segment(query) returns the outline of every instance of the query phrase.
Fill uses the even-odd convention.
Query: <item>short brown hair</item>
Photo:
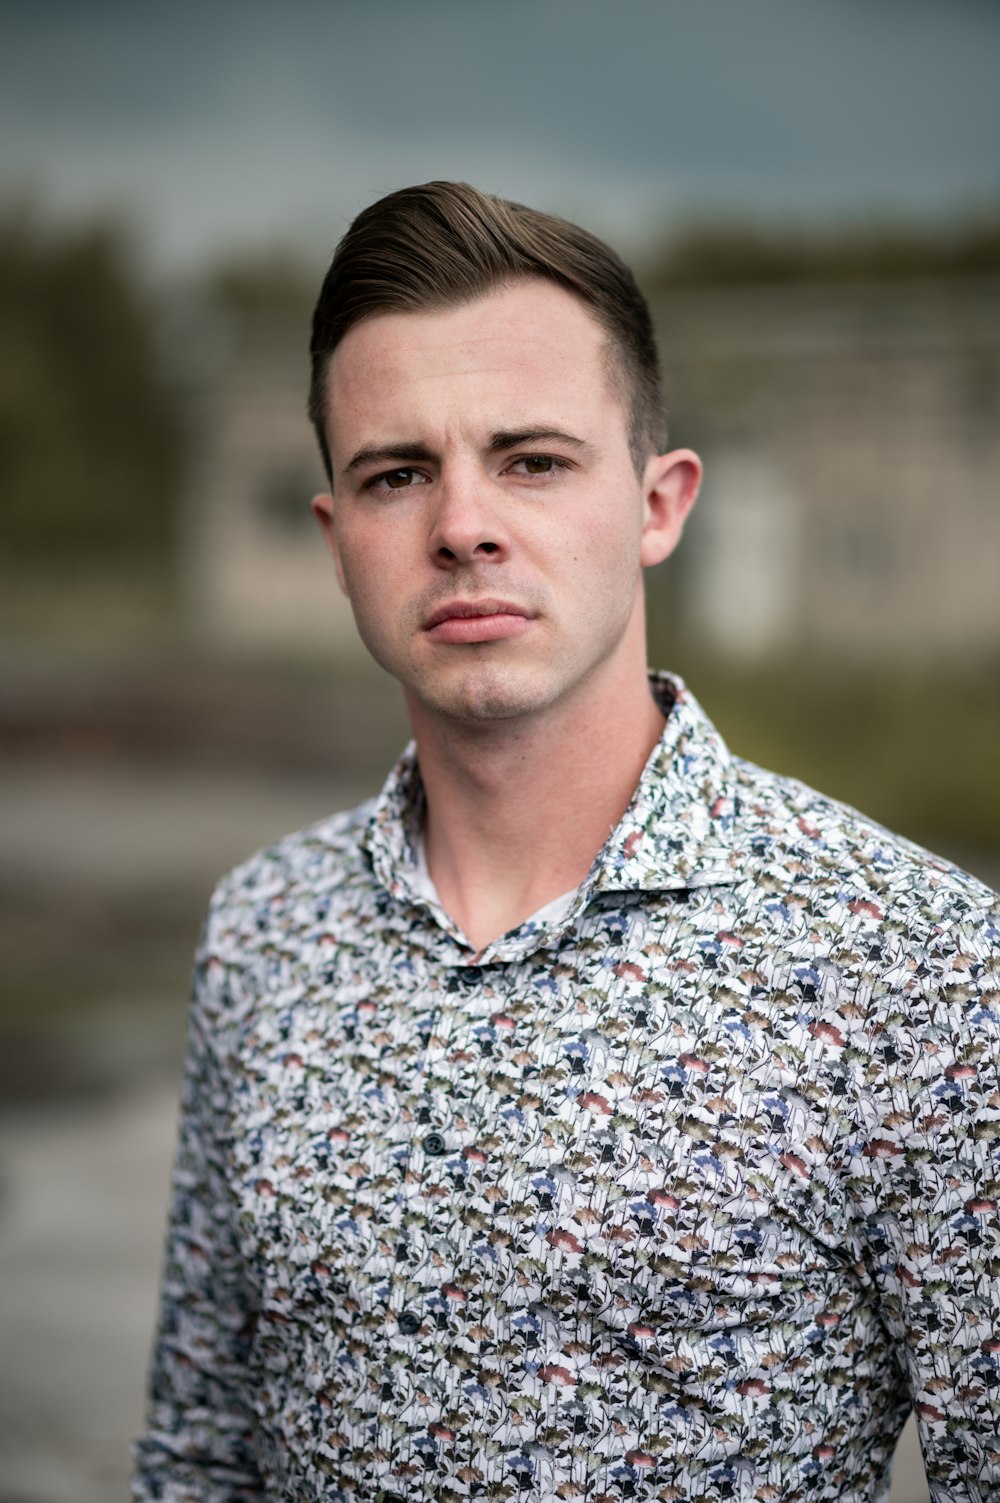
[[[666,439],[657,347],[649,310],[630,270],[605,243],[573,223],[480,191],[464,183],[436,181],[393,192],[357,216],[338,246],[320,292],[312,320],[310,387],[308,409],[328,475],[332,477],[331,453],[326,429],[327,377],[330,357],[350,328],[367,317],[390,311],[424,311],[452,307],[477,299],[520,279],[540,277],[554,282],[579,297],[608,335],[614,373],[624,390],[628,406],[630,452],[639,475],[649,455],[664,448]]]

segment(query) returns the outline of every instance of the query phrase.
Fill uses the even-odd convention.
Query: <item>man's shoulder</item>
[[[309,826],[289,834],[263,848],[228,872],[217,884],[212,898],[211,913],[232,920],[243,910],[251,909],[258,914],[271,907],[284,907],[303,896],[320,901],[330,899],[337,890],[370,877],[363,839],[370,822],[375,802],[372,798],[351,809],[325,817]]]
[[[223,1055],[232,1042],[231,1027],[241,1027],[249,1016],[258,1016],[289,986],[299,986],[331,952],[334,941],[343,944],[363,938],[375,904],[374,880],[364,838],[375,801],[370,801],[277,840],[232,869],[214,888],[195,956],[193,1007],[203,1033]]]
[[[867,905],[872,916],[931,926],[975,923],[1000,909],[1000,896],[979,879],[912,840],[894,832],[858,810],[793,778],[733,757],[734,837],[763,881],[782,879],[791,887],[809,888],[820,901],[823,897],[863,912]]]

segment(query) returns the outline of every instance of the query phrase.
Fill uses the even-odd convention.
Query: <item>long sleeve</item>
[[[865,1123],[854,1145],[852,1187],[859,1206],[863,1258],[879,1292],[881,1312],[911,1392],[931,1494],[936,1503],[985,1503],[1000,1493],[1000,914],[934,934],[920,963],[909,950],[874,1000],[863,1108]]]
[[[254,1453],[252,1422],[246,1399],[247,1361],[254,1328],[254,1300],[244,1278],[235,1233],[232,1192],[226,1175],[229,1092],[224,1067],[229,970],[212,943],[213,917],[210,913],[196,961],[178,1149],[176,1155],[162,1279],[160,1314],[151,1363],[146,1431],[136,1445],[132,1497],[142,1503],[246,1503],[264,1497]]]

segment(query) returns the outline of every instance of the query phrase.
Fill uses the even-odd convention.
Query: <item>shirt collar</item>
[[[598,854],[565,918],[553,927],[552,939],[577,918],[593,897],[606,892],[669,890],[733,882],[736,877],[732,843],[733,807],[730,754],[717,731],[679,676],[657,671],[649,676],[653,694],[667,718],[664,730],[646,764],[630,804],[620,822]],[[425,803],[415,744],[411,741],[388,777],[362,838],[378,881],[398,901],[423,902],[412,885],[416,867],[416,835],[424,819]],[[488,948],[498,958],[506,940],[522,934],[528,924]],[[448,916],[430,904],[439,922]]]
[[[659,671],[650,675],[652,692],[667,718],[663,733],[649,757],[626,813],[598,855],[582,887],[592,893],[616,890],[665,890],[710,885],[735,880],[736,873],[731,860],[733,815],[730,754],[721,737],[680,677]]]

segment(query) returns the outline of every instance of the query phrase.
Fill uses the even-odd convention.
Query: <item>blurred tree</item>
[[[204,290],[206,301],[227,324],[236,350],[252,349],[264,358],[271,351],[279,358],[292,356],[302,373],[303,394],[307,377],[307,355],[311,315],[322,273],[321,269],[305,266],[294,252],[281,246],[256,248],[241,255],[230,256],[215,267],[206,280]]]
[[[880,280],[970,278],[1000,272],[1000,215],[942,228],[919,226],[852,227],[839,232],[767,230],[753,224],[725,223],[688,228],[649,260],[641,280],[651,297],[674,288],[716,284],[751,285]]]
[[[113,573],[125,566],[145,565],[163,579],[170,574],[181,454],[179,424],[157,357],[153,308],[132,274],[122,232],[110,222],[59,230],[43,227],[22,209],[0,211],[0,412],[0,559],[5,570],[28,568],[49,574]]]
[[[234,313],[250,318],[280,318],[286,321],[309,315],[315,298],[317,278],[312,269],[301,264],[293,252],[279,246],[257,250],[240,256],[231,256],[217,266],[209,279],[209,289],[219,301]]]

